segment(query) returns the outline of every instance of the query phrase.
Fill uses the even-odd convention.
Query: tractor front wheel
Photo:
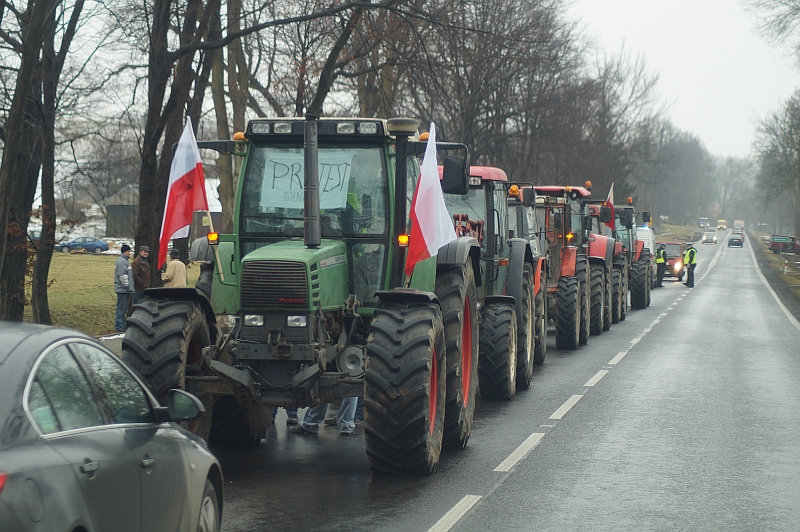
[[[604,266],[593,264],[590,271],[590,292],[591,296],[590,315],[590,322],[591,334],[596,335],[600,335],[603,331],[605,319],[604,295],[605,291],[604,282]]]
[[[441,451],[444,427],[446,388],[445,376],[446,364],[446,345],[441,313],[437,305],[415,304],[376,309],[371,323],[367,347],[365,405],[365,439],[370,468],[379,472],[399,474],[431,474],[438,463]]]
[[[637,309],[643,309],[647,307],[647,302],[649,287],[648,264],[643,261],[637,261],[632,264],[631,268],[630,285],[631,307]]]
[[[612,271],[612,293],[611,316],[612,323],[616,324],[620,322],[621,318],[621,307],[623,304],[623,297],[621,285],[622,285],[622,273],[619,269],[615,268]]]
[[[577,277],[561,277],[558,284],[556,314],[556,348],[561,349],[574,350],[578,347],[580,336],[581,299],[580,294],[580,283]]]
[[[479,379],[482,398],[492,400],[509,400],[516,394],[517,348],[517,320],[514,304],[497,303],[484,306],[480,334]]]
[[[534,363],[539,366],[545,361],[547,344],[548,313],[547,304],[547,281],[543,274],[541,279],[539,292],[536,296],[535,301],[535,328],[534,351]]]
[[[534,327],[535,323],[535,309],[533,267],[529,264],[525,264],[523,268],[522,289],[522,299],[516,303],[517,319],[517,331],[518,335],[517,342],[517,385],[524,390],[530,388],[533,374],[535,335]]]

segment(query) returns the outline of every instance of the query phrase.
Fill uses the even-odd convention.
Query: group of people
[[[355,397],[345,397],[334,407],[333,411],[329,411],[329,404],[325,403],[308,409],[302,420],[298,420],[298,408],[287,409],[287,424],[289,433],[302,434],[318,434],[322,424],[329,425],[336,425],[341,435],[347,436],[353,435],[356,427],[361,426],[364,422],[364,413],[363,398]],[[277,407],[273,412],[273,420],[277,412]]]
[[[687,243],[687,248],[683,257],[684,265],[686,269],[687,279],[684,285],[690,288],[694,288],[694,272],[696,265],[696,254],[697,252],[692,243]],[[660,245],[656,252],[657,280],[656,287],[663,287],[663,280],[668,259],[665,243]]]
[[[150,287],[150,277],[151,273],[149,259],[150,250],[148,246],[141,246],[138,254],[131,264],[129,261],[132,249],[128,244],[122,244],[121,253],[115,264],[114,275],[114,290],[117,295],[117,300],[115,316],[115,332],[126,332],[126,318],[131,304],[136,304],[143,297],[144,291]],[[180,250],[172,249],[170,253],[170,260],[165,270],[161,275],[165,287],[186,287],[187,283],[186,265],[180,260]]]

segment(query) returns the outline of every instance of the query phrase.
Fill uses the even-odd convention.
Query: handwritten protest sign
[[[273,151],[266,160],[262,184],[261,202],[263,207],[303,209],[304,192],[303,188],[304,176],[304,156],[302,150],[292,151]],[[350,180],[353,154],[343,151],[328,151],[318,154],[320,203],[320,209],[345,209]]]

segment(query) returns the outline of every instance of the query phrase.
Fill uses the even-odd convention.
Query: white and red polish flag
[[[454,226],[445,204],[438,172],[436,152],[435,125],[431,123],[429,133],[429,137],[419,179],[416,188],[411,206],[410,215],[412,224],[409,239],[409,245],[405,267],[406,274],[410,276],[416,263],[423,260],[436,255],[441,247],[457,238]]]
[[[177,146],[172,162],[163,220],[159,243],[159,251],[157,267],[162,267],[166,260],[167,251],[170,239],[188,237],[194,210],[208,210],[208,205],[205,188],[202,163],[190,119],[187,119],[186,125]]]
[[[611,207],[611,220],[606,225],[612,229],[612,230],[616,230],[615,225],[615,219],[614,196],[614,183],[612,183],[606,201],[607,206]]]

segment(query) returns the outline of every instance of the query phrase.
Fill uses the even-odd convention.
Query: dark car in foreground
[[[198,420],[204,411],[199,399],[181,390],[170,390],[167,407],[162,407],[128,367],[91,338],[71,330],[42,326],[0,322],[0,509],[0,529],[4,532],[35,530],[62,531],[219,531],[222,512],[223,480],[220,465],[203,440],[180,427],[176,422]]]
[[[733,234],[728,240],[727,246],[730,247],[738,246],[739,247],[743,247],[744,240],[744,236],[741,234]]]
[[[108,244],[102,240],[92,237],[79,237],[67,242],[58,243],[54,246],[54,250],[66,253],[79,250],[84,250],[92,253],[99,254],[109,249]]]

